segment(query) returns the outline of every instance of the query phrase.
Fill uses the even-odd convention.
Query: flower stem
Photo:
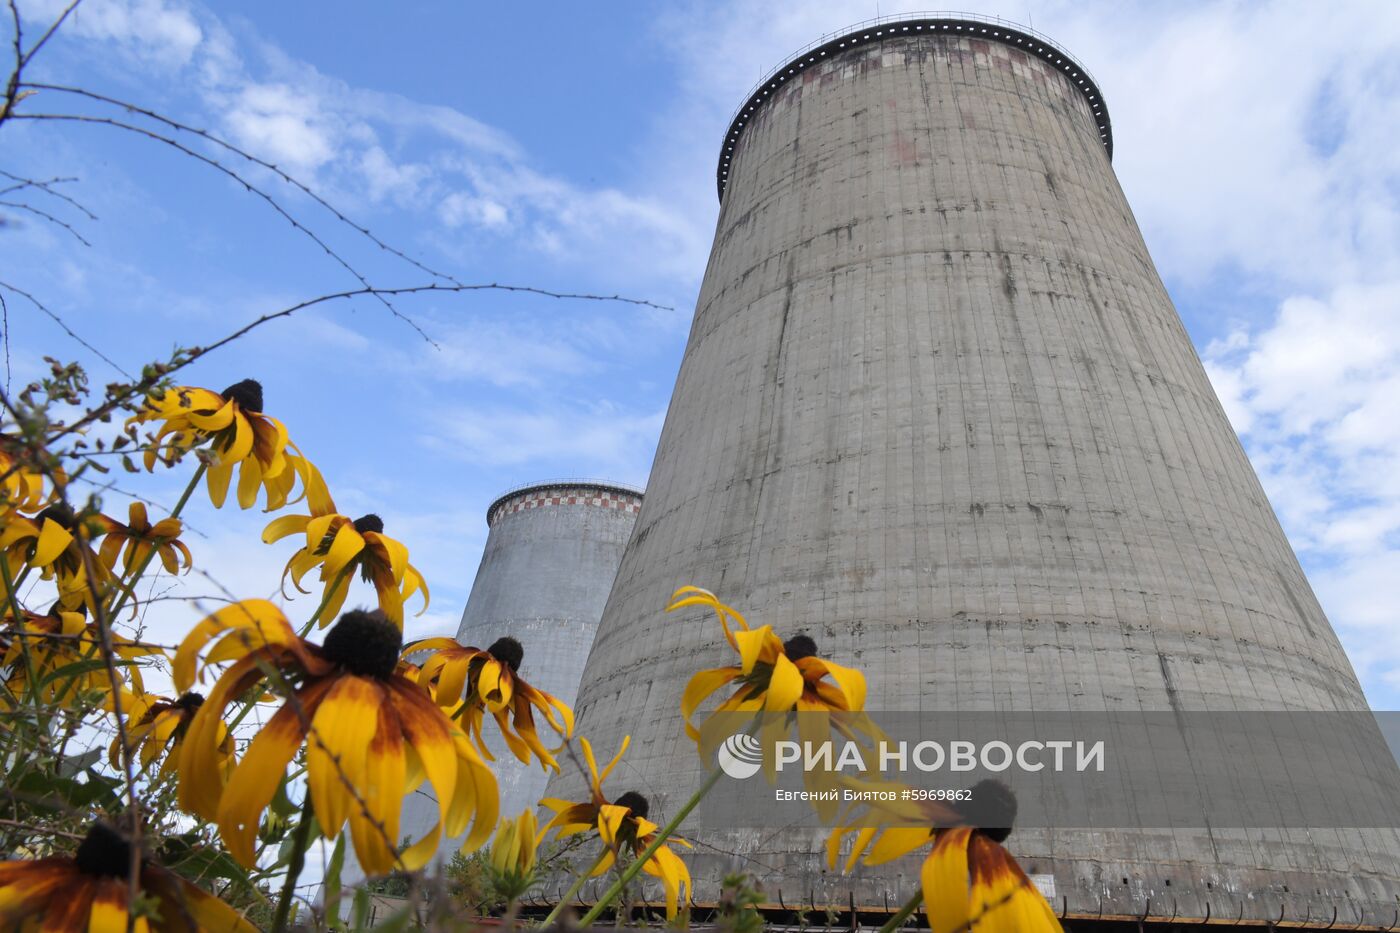
[[[579,874],[570,888],[562,896],[557,904],[540,924],[540,929],[548,929],[557,919],[567,904],[573,900],[589,877],[594,873],[603,862],[609,853],[609,850],[605,848],[600,854],[589,869]]]
[[[881,928],[879,933],[892,933],[904,924],[909,917],[914,914],[924,899],[922,890],[917,890],[912,898],[907,901]]]
[[[351,563],[341,569],[329,587],[325,591],[322,599],[315,612],[299,632],[300,637],[306,637],[317,623],[328,605],[332,597],[352,570],[355,564]]]
[[[285,881],[279,899],[271,929],[276,933],[286,930],[295,891],[296,883],[304,866],[305,854],[309,844],[312,810],[312,798],[308,787],[300,818],[293,838],[293,847]]]
[[[633,861],[599,900],[580,920],[578,926],[588,928],[622,892],[624,888],[643,868],[706,794],[712,789],[723,773],[719,768],[714,767],[707,778],[686,803],[664,827],[658,831],[650,845]]]
[[[118,597],[114,606],[106,615],[111,619],[116,619],[134,592],[137,583],[157,554],[161,545],[166,543],[166,539],[154,539],[146,555],[138,562],[125,587],[117,585]],[[201,461],[188,484],[170,514],[169,518],[178,518],[207,469],[207,462]]]

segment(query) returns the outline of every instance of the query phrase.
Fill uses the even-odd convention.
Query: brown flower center
[[[352,674],[387,679],[396,668],[402,646],[402,635],[396,626],[386,618],[382,611],[353,610],[343,614],[324,639],[321,654]]]
[[[377,514],[369,513],[353,521],[353,526],[356,531],[362,534],[366,532],[382,533],[384,530],[384,524],[381,518]]]
[[[232,401],[236,403],[241,411],[262,413],[263,409],[263,389],[260,383],[252,379],[244,379],[226,388],[220,395],[227,401]]]
[[[646,819],[649,813],[649,803],[643,795],[635,791],[628,791],[623,794],[613,801],[614,805],[628,808],[635,818]]]
[[[1018,807],[1016,797],[1009,787],[997,780],[983,779],[971,787],[971,799],[960,804],[957,809],[969,825],[975,827],[977,831],[999,843],[1004,842],[1011,834]]]
[[[93,822],[74,856],[74,862],[82,873],[95,876],[126,877],[130,869],[131,845],[117,830],[102,822]]]
[[[788,639],[784,644],[784,653],[790,661],[794,661],[817,655],[817,645],[811,637],[805,634],[799,634]]]
[[[487,649],[493,658],[509,667],[513,673],[517,673],[523,660],[523,646],[514,638],[507,636],[498,639]]]
[[[178,708],[187,712],[192,713],[196,711],[202,706],[205,701],[205,696],[196,692],[186,692],[179,697],[173,705]]]

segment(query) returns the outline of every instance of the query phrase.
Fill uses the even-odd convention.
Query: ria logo
[[[745,733],[738,733],[731,736],[723,742],[717,753],[717,763],[722,771],[731,778],[743,780],[753,776],[760,770],[762,761],[762,747],[757,739]]]

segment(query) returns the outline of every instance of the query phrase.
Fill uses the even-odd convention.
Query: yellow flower
[[[638,858],[655,839],[659,826],[648,820],[649,804],[645,797],[634,791],[626,792],[610,803],[600,785],[617,765],[630,743],[629,735],[611,762],[599,773],[590,742],[581,738],[580,742],[590,773],[590,801],[579,803],[553,798],[542,799],[539,804],[555,813],[543,831],[554,830],[558,839],[595,830],[608,850],[590,875],[597,876],[606,872],[615,863],[618,852],[627,849]],[[665,891],[668,919],[675,917],[679,902],[691,888],[690,875],[683,861],[664,843],[643,866],[643,871],[661,880]],[[667,842],[689,847],[689,842],[671,835]]]
[[[474,849],[489,837],[497,818],[498,794],[496,780],[472,746],[470,739],[411,677],[412,667],[399,661],[401,634],[380,612],[346,612],[318,646],[299,637],[276,606],[264,600],[248,600],[226,607],[200,622],[179,646],[172,667],[177,689],[188,690],[195,681],[197,653],[213,638],[219,639],[205,656],[205,665],[234,661],[216,682],[190,724],[180,753],[178,798],[181,808],[217,823],[229,852],[245,866],[253,867],[258,823],[299,748],[306,746],[308,792],[322,832],[333,840],[347,821],[360,864],[373,875],[399,868],[417,870],[431,858],[444,831],[455,838],[474,823],[463,848]],[[225,775],[218,752],[224,707],[267,679],[269,670],[275,671],[274,685],[290,691],[283,705],[259,731],[230,775]],[[440,818],[432,829],[404,852],[396,852],[402,799],[427,777],[438,803]]]
[[[115,571],[117,558],[120,552],[124,571],[129,573],[133,567],[141,564],[154,547],[166,571],[176,576],[181,570],[181,556],[186,572],[191,567],[192,559],[189,550],[178,538],[182,531],[182,524],[178,518],[165,518],[151,525],[144,503],[134,501],[129,507],[128,523],[123,524],[105,515],[99,515],[96,519],[106,536],[98,552],[99,559],[110,570]]]
[[[0,634],[0,675],[6,690],[0,693],[0,709],[23,696],[29,688],[29,670],[33,670],[39,689],[39,698],[43,703],[66,704],[90,692],[110,697],[111,683],[106,669],[89,663],[101,658],[101,634],[96,625],[88,623],[81,612],[60,610],[57,605],[49,615],[26,614],[21,622],[9,616]],[[139,666],[131,662],[138,657],[162,654],[159,648],[138,644],[112,632],[111,638],[118,660],[118,671],[138,693],[143,690]]]
[[[871,866],[886,863],[933,843],[919,875],[930,929],[936,933],[977,930],[981,933],[1055,933],[1062,929],[1051,907],[1002,844],[1010,834],[1016,803],[1009,789],[995,781],[985,780],[972,787],[973,800],[989,822],[1008,824],[1004,827],[984,828],[956,823],[979,822],[937,803],[872,804],[870,809],[887,811],[865,828],[839,827],[827,838],[828,867],[835,870],[841,837],[853,832],[859,833],[844,867],[848,872],[858,859]],[[926,821],[924,826],[880,825],[921,819]]]
[[[511,899],[519,898],[533,883],[537,849],[540,838],[537,834],[534,810],[530,807],[514,819],[502,820],[489,852],[490,864]]]
[[[428,650],[435,652],[422,664],[418,682],[429,688],[440,706],[452,708],[464,703],[465,707],[456,717],[462,721],[484,755],[494,761],[484,742],[482,732],[484,714],[488,712],[494,717],[509,748],[520,761],[528,764],[532,751],[544,767],[559,770],[558,763],[538,737],[532,707],[539,710],[553,729],[566,738],[572,735],[574,724],[573,711],[553,696],[528,684],[518,673],[524,650],[517,639],[502,637],[485,650],[462,646],[452,638],[436,637],[413,642],[405,648],[405,656]]]
[[[739,654],[740,665],[702,671],[691,677],[682,697],[682,714],[688,735],[699,744],[700,732],[689,720],[705,699],[728,684],[738,682],[736,691],[716,708],[713,715],[734,712],[858,712],[864,709],[867,685],[862,673],[818,657],[816,645],[809,636],[799,634],[784,642],[766,625],[753,630],[741,614],[720,602],[712,593],[695,587],[683,587],[674,593],[667,612],[691,605],[706,605],[716,613],[730,646]]]
[[[8,435],[0,435],[0,515],[13,511],[33,513],[41,509],[52,496],[45,491],[45,475],[33,462],[34,458],[28,447],[19,439]],[[60,472],[55,472],[55,477],[61,485],[67,478]]]
[[[208,440],[214,458],[207,473],[207,488],[214,506],[223,507],[235,467],[240,471],[236,495],[241,509],[255,505],[260,488],[265,490],[267,512],[285,507],[298,475],[308,464],[289,440],[285,426],[279,420],[263,414],[263,392],[260,383],[247,378],[218,393],[206,389],[186,386],[167,389],[163,394],[148,398],[144,408],[127,423],[161,421],[161,426],[144,455],[145,468],[152,471],[157,459],[169,466],[187,452]]]
[[[157,916],[130,917],[130,844],[121,833],[102,823],[94,823],[74,855],[0,862],[0,921],[21,930],[88,931],[125,931],[130,919],[136,931],[179,933],[256,933],[256,929],[225,903],[151,861],[142,861],[139,877],[140,892],[157,902]]]
[[[90,542],[104,532],[99,516],[91,514],[78,515],[67,503],[59,502],[46,508],[32,519],[16,514],[6,516],[0,536],[0,550],[9,564],[12,577],[27,569],[40,571],[43,579],[55,581],[63,609],[75,609],[83,605],[94,610],[96,599],[112,581],[111,573],[91,549]]]
[[[306,544],[294,554],[284,569],[283,582],[289,575],[298,590],[305,593],[300,581],[305,574],[319,566],[326,606],[319,617],[322,628],[336,617],[347,595],[353,570],[358,569],[363,579],[375,587],[380,608],[395,625],[402,629],[404,603],[421,588],[424,612],[428,608],[429,591],[419,571],[408,562],[408,549],[401,543],[385,534],[383,521],[376,515],[369,514],[353,520],[338,512],[318,471],[308,463],[306,473],[307,500],[312,514],[283,516],[270,522],[263,532],[264,543],[272,543],[288,535],[303,533]]]
[[[139,750],[139,765],[144,770],[165,752],[165,757],[160,770],[161,775],[175,773],[180,749],[194,716],[204,702],[203,694],[187,692],[175,700],[144,693],[124,693],[122,703],[128,745],[134,751]],[[217,725],[219,736],[217,750],[224,772],[231,770],[234,760],[234,745],[232,736],[221,721]],[[120,733],[109,745],[109,759],[115,768],[120,766]],[[113,706],[110,700],[105,705],[110,712]]]

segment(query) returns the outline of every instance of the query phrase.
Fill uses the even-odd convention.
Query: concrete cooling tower
[[[489,532],[482,558],[456,637],[462,644],[485,648],[504,635],[515,638],[525,649],[519,673],[528,683],[574,705],[582,668],[642,501],[642,490],[610,483],[569,480],[525,486],[509,491],[493,502],[486,512]],[[500,784],[502,816],[512,816],[537,804],[548,778],[537,762],[527,767],[515,760],[489,721],[485,737],[497,760],[492,766]],[[420,790],[406,801],[402,832],[416,839],[437,820],[437,803],[426,790]],[[550,746],[557,744],[541,719],[540,735]],[[446,845],[439,851],[448,859],[454,848]]]
[[[699,610],[663,616],[669,594],[680,584],[700,585],[781,634],[812,633],[823,655],[866,672],[872,710],[1366,711],[1362,690],[1289,545],[1163,285],[1113,171],[1110,119],[1097,85],[1069,54],[1032,31],[971,16],[886,19],[816,43],[779,67],[740,108],[720,147],[718,228],[641,513],[600,622],[578,694],[579,729],[607,757],[629,733],[633,741],[612,789],[647,793],[654,817],[671,815],[709,771],[682,730],[681,691],[694,671],[733,663],[712,619]],[[1204,829],[1151,831],[1018,830],[1011,847],[1029,871],[1049,877],[1057,912],[1091,916],[1395,923],[1400,844],[1393,830]],[[917,859],[841,878],[823,872],[818,833],[738,831],[705,837],[689,857],[702,903],[728,868],[743,867],[791,902],[901,904],[917,883]],[[552,780],[551,797],[584,793],[577,773]],[[511,626],[543,609],[480,614]],[[492,542],[509,521],[549,519],[549,510],[502,517]],[[535,594],[492,577],[491,586],[522,600]]]

